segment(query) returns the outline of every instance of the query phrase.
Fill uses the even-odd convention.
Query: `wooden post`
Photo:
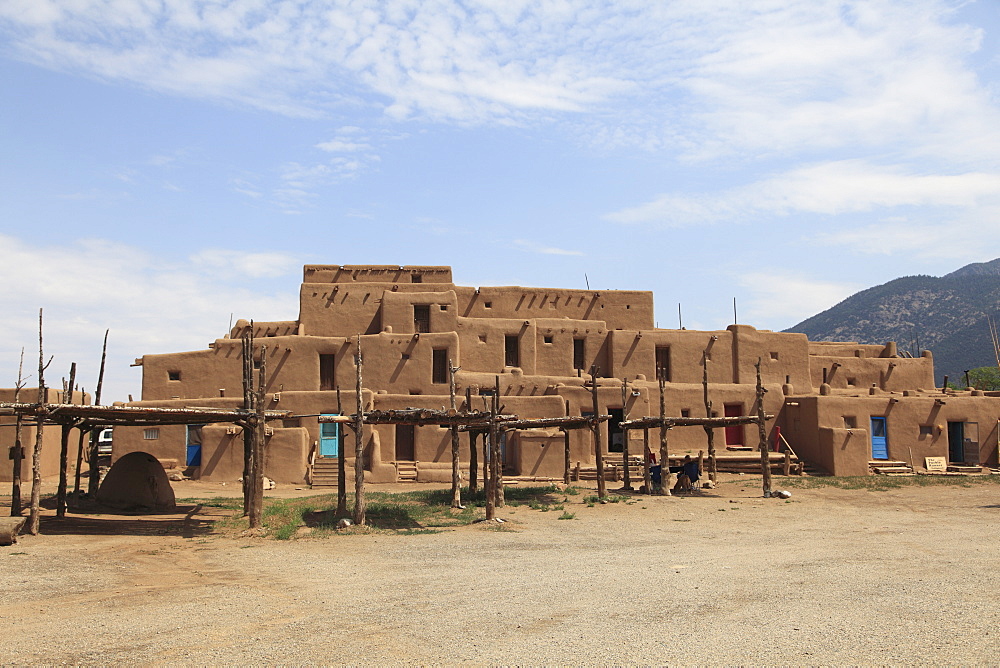
[[[356,378],[357,412],[355,418],[356,446],[355,455],[355,501],[353,518],[355,525],[365,525],[366,505],[364,495],[364,432],[363,387],[362,370],[363,362],[360,333],[357,338],[356,371]]]
[[[56,516],[60,518],[65,517],[68,476],[68,444],[69,436],[72,430],[72,423],[64,423],[61,427],[61,437],[60,460],[59,479],[57,493]],[[75,386],[76,370],[76,364],[74,361],[71,365],[68,385],[63,394],[63,402],[67,404],[73,404],[73,390]]]
[[[571,479],[571,473],[570,430],[564,427],[561,430],[564,436],[564,477],[563,475],[564,484],[569,484]],[[570,415],[570,405],[568,399],[565,403],[565,413],[567,417]]]
[[[242,483],[244,499],[243,510],[243,516],[249,516],[251,501],[251,487],[253,447],[253,419],[250,414],[254,408],[253,379],[253,324],[252,320],[241,336],[242,350],[242,379],[244,400],[243,409],[246,414],[242,424],[243,430],[244,454],[243,483]]]
[[[336,514],[337,517],[345,517],[347,513],[346,470],[346,460],[344,442],[344,432],[339,423],[336,426],[338,438],[338,502]],[[337,409],[338,415],[343,415],[343,410],[341,390],[338,384],[336,388],[337,396]]]
[[[791,454],[787,449],[784,452],[783,475],[788,476],[791,472]]]
[[[21,471],[24,454],[22,441],[23,417],[20,412],[16,414],[15,427],[15,436],[12,463],[12,486],[10,516],[20,516],[22,512],[21,487]],[[15,385],[14,402],[18,403],[20,399],[20,390],[24,387],[23,370],[24,349],[22,347],[19,365],[18,378]]]
[[[592,411],[593,409],[592,425],[597,477],[597,482],[598,498],[603,499],[607,496],[606,483],[604,476],[603,443],[602,442],[601,423],[598,419],[599,411],[597,376],[600,368],[596,365],[592,365],[590,371],[591,377]]]
[[[627,429],[621,429],[623,452],[623,471],[624,477],[623,490],[632,491],[630,471],[629,453],[629,434]],[[623,377],[622,384],[623,421],[628,420],[628,385],[627,380]]]
[[[39,309],[39,356],[38,379],[38,395],[36,413],[36,422],[35,444],[32,456],[32,481],[31,500],[28,524],[29,534],[34,535],[39,534],[40,514],[41,470],[41,455],[43,440],[44,423],[47,416],[46,401],[46,390],[44,380],[44,371],[52,361],[45,362],[43,351],[43,309]]]
[[[499,422],[496,428],[497,439],[496,437],[494,444],[493,470],[495,498],[496,507],[501,508],[505,506],[505,500],[503,482],[503,467],[500,431]],[[495,377],[495,389],[494,394],[495,410],[495,414],[499,415],[501,411],[500,398],[500,378],[497,374]]]
[[[768,499],[771,495],[771,474],[767,440],[765,423],[764,396],[767,390],[762,386],[761,371],[762,358],[758,358],[756,366],[756,378],[757,422],[759,434],[759,448],[761,459],[763,496]]]
[[[100,482],[99,456],[97,439],[101,429],[94,429],[90,433],[88,456],[88,493],[92,496],[96,495]],[[106,364],[107,344],[109,329],[106,329],[104,338],[100,368],[94,399],[94,405],[101,405],[103,382]]]
[[[651,451],[649,445],[649,432],[648,428],[643,428],[644,459],[643,466],[643,476],[645,489],[647,495],[652,494],[650,467],[650,459]],[[662,479],[662,468],[661,470],[661,481]]]
[[[457,424],[452,424],[450,428],[451,435],[452,475],[452,501],[451,508],[462,509],[461,500],[460,473],[460,462],[459,433]],[[450,396],[450,406],[453,411],[457,411],[456,390],[456,373],[461,368],[453,366],[453,361],[449,358]]]
[[[665,380],[661,374],[658,378],[659,396],[659,409],[660,425],[659,429],[660,447],[661,486],[660,495],[671,495],[670,486],[669,458],[668,451],[667,428],[665,421]]]
[[[260,352],[260,366],[257,378],[257,386],[253,393],[254,397],[253,446],[253,453],[251,465],[250,504],[249,513],[249,525],[251,529],[262,529],[264,460],[264,447],[266,436],[265,403],[266,380],[266,346],[262,346]]]
[[[496,488],[494,445],[497,438],[497,414],[498,398],[496,393],[491,397],[488,439],[484,439],[484,484],[486,500],[486,521],[495,521],[496,495]]]
[[[715,484],[717,477],[717,464],[714,437],[714,429],[709,425],[704,425],[707,438],[708,448],[708,475],[710,480]],[[707,419],[712,417],[712,403],[709,398],[708,387],[708,355],[706,351],[703,354],[703,395]]]
[[[78,432],[79,435],[74,480],[74,494],[79,495],[81,491],[81,483],[84,448],[85,437],[93,431],[89,428],[79,427]]]
[[[469,430],[468,434],[470,446],[469,477],[469,489],[471,495],[478,491],[478,469],[477,432]],[[465,412],[472,411],[471,400],[471,388],[466,387],[465,400]]]

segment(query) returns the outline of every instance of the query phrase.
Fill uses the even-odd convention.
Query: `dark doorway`
[[[413,305],[414,317],[414,331],[417,333],[425,333],[430,332],[430,305]]]
[[[414,425],[396,425],[395,432],[395,457],[396,461],[415,461],[415,429]]]
[[[744,446],[744,425],[725,426],[725,441],[727,446]],[[724,409],[724,413],[725,417],[738,417],[743,415],[743,404],[725,404]]]
[[[619,453],[623,452],[623,441],[624,433],[620,426],[624,418],[624,410],[620,408],[609,408],[608,411],[611,418],[608,424],[608,451]]]
[[[948,421],[948,428],[949,461],[953,463],[965,463],[964,441],[965,439],[964,428],[964,423],[959,421]]]

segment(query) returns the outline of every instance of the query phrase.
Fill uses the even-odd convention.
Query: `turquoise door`
[[[339,429],[340,425],[337,423],[320,423],[320,456],[325,457],[340,458],[340,446]]]
[[[887,434],[887,426],[885,417],[871,417],[871,437],[872,459],[878,459],[887,460],[889,457],[888,453]]]
[[[202,446],[202,425],[188,425],[186,429],[186,466],[201,466]]]

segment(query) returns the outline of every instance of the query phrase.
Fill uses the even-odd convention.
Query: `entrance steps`
[[[869,460],[869,468],[871,473],[883,475],[914,475],[913,469],[907,462],[894,460]]]
[[[316,459],[312,467],[311,488],[324,487],[338,487],[339,479],[339,458],[325,458],[321,457]]]
[[[956,473],[977,474],[984,473],[984,467],[979,465],[949,464],[948,463],[946,471]]]
[[[398,482],[413,482],[417,481],[417,461],[395,461],[396,477]]]

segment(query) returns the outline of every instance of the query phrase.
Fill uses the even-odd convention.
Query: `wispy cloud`
[[[741,321],[778,323],[782,328],[786,328],[833,306],[866,286],[848,282],[819,281],[798,273],[782,271],[756,271],[738,275],[737,281],[751,296],[749,302],[741,306]]]
[[[100,239],[87,239],[63,245],[35,246],[9,235],[0,235],[0,281],[7,287],[0,296],[7,334],[0,343],[0,371],[9,386],[16,377],[17,361],[22,345],[28,358],[37,353],[37,308],[45,308],[46,353],[55,355],[51,377],[55,378],[74,361],[79,362],[83,386],[93,390],[104,330],[111,328],[105,399],[124,400],[129,392],[139,397],[140,375],[128,365],[142,354],[204,348],[207,343],[226,334],[229,315],[259,319],[293,319],[301,258],[275,253],[251,253],[228,250],[203,250],[190,257],[170,260],[121,243]]]
[[[519,239],[512,242],[514,247],[521,251],[538,254],[569,256],[584,256],[583,252],[552,247],[545,246],[532,241]]]

